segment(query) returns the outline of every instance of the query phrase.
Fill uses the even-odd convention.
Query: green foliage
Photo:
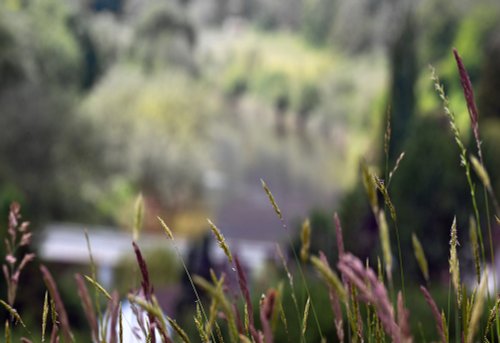
[[[159,200],[161,204],[171,209],[194,202],[201,194],[201,174],[207,163],[207,142],[212,121],[215,117],[217,102],[216,98],[210,98],[208,90],[203,84],[195,83],[193,79],[181,73],[169,72],[146,74],[135,68],[123,65],[114,68],[84,102],[82,111],[92,122],[95,130],[100,133],[102,152],[110,170],[116,170],[118,176]],[[107,191],[95,189],[97,197],[102,196]]]

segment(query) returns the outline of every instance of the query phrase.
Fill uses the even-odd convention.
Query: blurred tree
[[[73,115],[73,108],[80,82],[80,50],[68,26],[71,13],[66,5],[56,0],[27,2],[16,9],[0,8],[0,43],[6,48],[0,50],[0,69],[5,78],[0,79],[0,106],[2,110],[0,125],[4,129],[0,137],[0,198],[15,197],[25,202],[26,213],[30,219],[39,222],[44,219],[61,219],[69,215],[90,220],[96,216],[89,214],[91,206],[82,199],[75,199],[73,194],[86,183],[94,172],[99,173],[97,158],[91,140],[93,136],[85,122]]]
[[[332,22],[335,16],[336,0],[303,0],[302,31],[307,41],[308,41],[315,45],[321,45],[327,43],[331,37],[332,29]]]
[[[391,140],[389,148],[389,162],[393,163],[398,156],[408,134],[408,129],[414,114],[416,102],[414,90],[417,76],[417,64],[415,20],[412,6],[410,4],[408,8],[403,8],[401,13],[395,14],[400,16],[401,23],[400,30],[389,44],[390,80],[389,91],[389,105],[391,113],[391,128],[392,126]]]
[[[151,75],[128,65],[120,65],[113,68],[83,103],[82,111],[93,123],[94,129],[98,131],[102,138],[101,150],[105,157],[107,169],[113,171],[116,176],[129,181],[136,190],[142,190],[146,196],[155,198],[167,210],[175,211],[199,202],[202,194],[202,172],[206,168],[209,157],[209,147],[206,143],[209,138],[211,124],[217,103],[207,88],[181,72],[165,71]],[[96,189],[94,193],[97,198],[106,189]]]
[[[135,46],[133,52],[142,62],[145,70],[153,70],[159,67],[163,67],[169,63],[182,67],[192,72],[196,72],[196,66],[193,54],[193,49],[196,43],[197,35],[196,29],[187,16],[185,9],[170,3],[164,3],[151,6],[146,9],[140,17],[136,29]]]

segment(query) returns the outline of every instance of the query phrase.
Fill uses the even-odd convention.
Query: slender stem
[[[319,333],[322,340],[324,339],[324,337],[315,308],[314,301],[312,300],[307,280],[306,279],[302,269],[300,263],[298,256],[293,245],[293,243],[287,226],[283,219],[280,219],[283,227],[286,230],[287,234],[288,241],[294,256],[295,261],[298,267],[298,268],[302,281],[303,282],[308,296],[311,300],[310,305],[311,303],[311,307],[317,328]]]
[[[189,271],[186,265],[178,247],[175,243],[174,239],[172,239],[172,243],[177,254],[182,264],[184,270],[187,276],[191,286],[196,298],[196,300],[200,305],[201,311],[204,318],[207,323],[208,321],[208,317],[205,310],[202,302],[198,292],[194,284],[193,280]],[[214,334],[212,329],[211,328],[210,332],[213,342],[216,342]]]

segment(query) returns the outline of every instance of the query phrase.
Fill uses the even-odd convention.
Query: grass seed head
[[[418,238],[414,232],[412,235],[412,241],[415,257],[419,266],[420,269],[424,277],[427,282],[429,281],[429,277],[428,266],[427,260],[422,246]]]
[[[213,222],[209,219],[207,219],[209,225],[213,233],[214,234],[219,245],[228,259],[231,264],[233,262],[233,258],[230,250],[228,245],[227,244],[223,235],[221,232]]]
[[[300,236],[302,245],[301,246],[300,257],[302,262],[305,263],[309,260],[309,253],[311,241],[311,228],[309,219],[306,219],[303,223],[302,225],[301,234]]]
[[[457,254],[457,246],[459,245],[457,235],[457,227],[456,218],[455,216],[452,224],[450,236],[451,236],[450,241],[450,247],[449,270],[452,277],[452,282],[456,293],[457,299],[457,303],[460,309],[461,301],[461,290],[460,281],[459,260]]]

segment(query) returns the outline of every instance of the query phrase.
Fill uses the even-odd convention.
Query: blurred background
[[[424,247],[433,277],[446,283],[449,228],[455,214],[465,240],[471,208],[465,176],[459,162],[459,155],[430,76],[429,63],[436,68],[447,92],[465,142],[474,150],[468,115],[452,54],[453,46],[460,52],[475,88],[485,160],[496,194],[500,193],[500,2],[491,0],[425,0],[413,1],[379,0],[0,0],[0,211],[4,235],[8,208],[14,199],[22,204],[24,218],[32,222],[38,256],[60,273],[61,287],[77,324],[84,321],[74,289],[72,271],[89,265],[83,229],[88,228],[103,284],[127,293],[134,262],[128,257],[137,196],[142,193],[145,208],[143,240],[160,291],[165,290],[164,302],[171,312],[183,313],[172,295],[182,293],[183,278],[175,258],[155,218],[161,215],[174,232],[193,273],[203,274],[224,260],[206,237],[208,217],[214,221],[243,260],[258,286],[261,275],[277,275],[281,272],[267,262],[275,257],[275,245],[287,237],[260,184],[261,177],[267,182],[285,216],[294,242],[302,219],[310,217],[313,231],[312,251],[322,250],[335,261],[336,254],[332,220],[333,211],[340,211],[347,249],[367,258],[379,253],[378,232],[360,180],[359,164],[362,157],[382,176],[386,171],[383,145],[387,114],[391,114],[392,137],[389,152],[389,170],[401,152],[407,153],[389,187],[397,211],[407,275],[419,281],[411,247],[411,233],[416,232]],[[27,291],[26,304],[43,298],[43,286]],[[472,257],[463,249],[464,269]]]

